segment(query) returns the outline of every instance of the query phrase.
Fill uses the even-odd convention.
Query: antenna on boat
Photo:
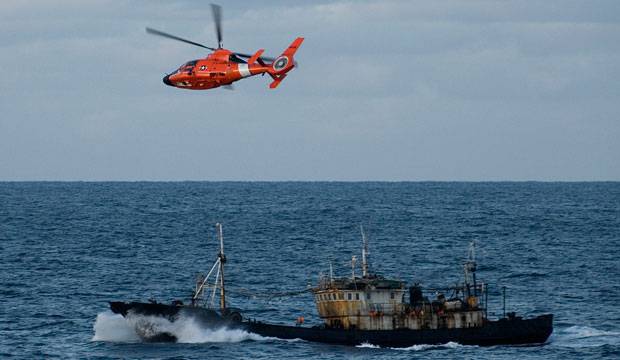
[[[224,266],[226,259],[224,252],[224,247],[222,227],[221,223],[217,223],[216,228],[218,236],[220,243],[220,251],[218,255],[219,260],[220,288],[220,310],[223,315],[226,310],[225,288],[224,275]]]
[[[329,272],[330,280],[330,287],[333,281],[333,267],[331,259],[329,262],[329,266],[330,274]]]
[[[468,297],[470,292],[470,287],[473,283],[474,296],[477,296],[476,281],[476,277],[475,273],[476,271],[475,248],[475,242],[471,241],[469,246],[468,253],[468,257],[464,265],[465,283],[467,289]]]
[[[357,258],[355,255],[353,255],[351,260],[352,274],[352,279],[355,283],[355,266]]]
[[[475,249],[475,241],[471,241],[469,246],[468,253],[468,261],[475,263],[476,262]]]
[[[364,230],[363,225],[360,224],[360,229],[362,237],[362,274],[365,279],[368,275],[368,254],[369,256],[368,247],[368,240],[366,234]]]

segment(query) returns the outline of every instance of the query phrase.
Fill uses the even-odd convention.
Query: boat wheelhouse
[[[474,247],[474,242],[470,244],[469,256],[464,265],[465,278],[462,284],[451,288],[435,289],[436,298],[432,300],[423,295],[422,288],[417,284],[407,287],[405,282],[369,273],[368,268],[368,240],[361,227],[363,245],[362,250],[362,275],[358,277],[355,273],[356,256],[352,258],[352,273],[350,277],[334,278],[330,268],[330,276],[321,276],[318,285],[313,291],[318,314],[324,321],[326,327],[332,328],[368,330],[429,329],[450,329],[482,327],[486,318],[486,288],[484,284],[477,284],[475,277],[476,265]],[[444,291],[452,293],[448,299],[445,295]],[[481,305],[480,299],[484,300]]]

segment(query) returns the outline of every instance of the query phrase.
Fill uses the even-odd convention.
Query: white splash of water
[[[564,333],[574,335],[572,336],[583,338],[587,337],[604,336],[620,336],[620,332],[607,331],[601,330],[586,326],[572,326],[564,330]]]
[[[249,341],[247,340],[259,341],[270,340],[266,338],[243,330],[222,328],[214,329],[204,328],[192,318],[181,317],[172,323],[165,319],[154,317],[150,317],[152,321],[159,321],[161,325],[161,330],[168,332],[176,337],[178,343],[215,343],[236,342]]]
[[[149,337],[163,333],[167,333],[176,337],[178,343],[207,343],[238,342],[250,340],[257,341],[275,340],[242,330],[222,328],[216,329],[205,328],[191,317],[181,317],[173,322],[161,317],[149,316],[130,316],[126,319],[120,315],[108,311],[98,314],[93,328],[95,332],[92,341],[127,342],[133,342],[142,341],[140,336]]]
[[[414,345],[410,347],[402,348],[390,348],[394,350],[409,351],[419,351],[431,349],[437,349],[444,348],[453,349],[462,347],[465,346],[455,342],[448,342],[448,343],[437,345],[426,344]]]
[[[620,332],[614,331],[606,331],[586,326],[572,326],[561,330],[551,335],[550,342],[555,345],[567,347],[593,347],[605,345],[616,345],[620,344]]]
[[[431,349],[439,349],[444,348],[453,349],[465,346],[454,342],[449,342],[445,344],[436,345],[426,344],[414,345],[409,347],[403,348],[397,348],[389,347],[389,349],[403,351],[419,351]],[[367,348],[378,349],[382,347],[375,345],[366,342],[356,346],[358,348]]]
[[[355,346],[358,348],[380,348],[380,346],[374,345],[367,342],[365,342],[363,343]]]
[[[140,338],[131,325],[126,320],[123,316],[107,311],[98,314],[93,327],[94,335],[91,341],[127,342],[139,342]]]

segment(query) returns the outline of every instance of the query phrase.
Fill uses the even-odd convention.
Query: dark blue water
[[[620,183],[188,183],[0,183],[0,278],[0,357],[45,358],[343,358],[557,358],[595,359],[620,355]],[[430,286],[451,284],[459,281],[468,243],[474,239],[478,245],[479,278],[494,285],[490,301],[490,313],[502,313],[498,286],[508,285],[508,309],[527,315],[555,313],[555,330],[547,345],[531,347],[419,346],[403,350],[325,345],[299,341],[265,339],[233,331],[214,333],[188,323],[175,330],[184,344],[146,344],[138,342],[125,322],[107,311],[107,300],[143,300],[152,297],[164,300],[188,296],[197,272],[209,269],[217,251],[213,224],[223,222],[228,260],[226,277],[230,286],[259,292],[297,290],[315,282],[320,271],[327,272],[330,259],[340,275],[350,274],[350,255],[360,255],[359,223],[364,224],[369,236],[373,271]],[[268,301],[232,295],[232,305],[246,309],[246,316],[290,324],[302,313],[309,324],[319,322],[310,295]]]

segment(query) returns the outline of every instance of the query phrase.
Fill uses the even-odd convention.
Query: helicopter
[[[218,48],[211,47],[147,27],[146,32],[151,34],[182,42],[207,49],[213,51],[205,58],[186,62],[176,70],[164,76],[163,83],[167,85],[183,89],[204,90],[222,87],[232,89],[232,83],[247,77],[267,74],[274,80],[269,84],[270,89],[275,89],[296,65],[293,56],[303,41],[303,37],[296,38],[284,52],[276,58],[262,56],[265,49],[260,49],[253,54],[248,54],[236,52],[223,48],[221,18],[221,9],[220,5],[210,4],[214,21],[218,44]]]

